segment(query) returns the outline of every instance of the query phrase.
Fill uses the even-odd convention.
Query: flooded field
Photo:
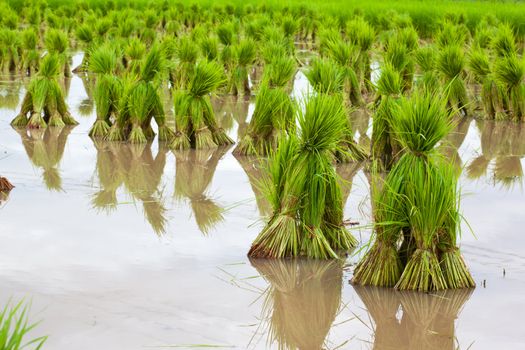
[[[95,119],[93,104],[81,79],[75,75],[69,82],[67,102],[80,124],[74,128],[16,131],[9,125],[21,102],[25,81],[3,77],[0,89],[0,171],[17,187],[0,204],[0,305],[12,298],[30,298],[34,320],[42,320],[38,332],[49,335],[47,349],[71,349],[218,348],[255,349],[521,349],[525,344],[522,322],[525,309],[525,196],[523,192],[523,171],[525,152],[525,124],[463,119],[448,140],[446,151],[462,171],[462,210],[471,228],[464,226],[461,249],[477,283],[477,289],[424,294],[352,286],[349,282],[359,252],[344,263],[333,261],[271,261],[249,260],[246,255],[269,207],[257,194],[256,181],[262,175],[255,159],[235,158],[229,150],[172,152],[157,143],[139,146],[93,142],[87,134]],[[370,222],[369,185],[364,163],[339,166],[338,172],[345,180],[346,218],[364,225]],[[253,112],[253,102],[222,97],[213,103],[221,123],[234,140],[242,133]],[[355,113],[353,123],[360,143],[367,146],[369,118],[365,113]],[[305,76],[297,75],[294,94],[299,97],[305,85]],[[366,230],[353,229],[353,233],[365,245],[370,235]]]

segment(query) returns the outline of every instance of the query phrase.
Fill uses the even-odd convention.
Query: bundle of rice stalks
[[[200,40],[200,46],[203,57],[209,61],[212,61],[218,59],[219,53],[219,41],[214,37],[207,37]]]
[[[377,82],[376,88],[377,92],[373,122],[371,146],[371,155],[376,167],[380,171],[387,171],[391,169],[400,150],[399,146],[393,135],[392,122],[393,124],[393,111],[399,100],[402,95],[403,85],[402,75],[390,64],[386,63],[381,67],[381,74]]]
[[[384,55],[384,64],[387,64],[393,67],[396,71],[400,73],[403,80],[402,89],[403,87],[403,92],[410,91],[414,78],[415,64],[412,55],[412,50],[405,44],[401,41],[397,41],[391,38],[388,42]]]
[[[216,63],[212,62],[200,61],[194,66],[192,75],[190,78],[187,89],[177,92],[174,97],[176,132],[170,147],[176,150],[181,150],[190,148],[201,149],[212,148],[218,146],[233,144],[233,142],[227,135],[222,128],[218,126],[210,100],[210,94],[214,93],[225,81],[223,74],[223,67]]]
[[[11,125],[16,127],[43,128],[47,126],[53,126],[76,125],[77,123],[70,114],[67,108],[62,91],[57,81],[60,70],[60,58],[55,54],[48,54],[41,60],[38,74],[33,77],[31,81],[23,101],[20,112],[12,121]]]
[[[266,183],[266,194],[272,206],[273,213],[265,227],[252,244],[249,256],[256,257],[278,258],[303,256],[320,259],[337,258],[339,252],[347,251],[358,243],[343,226],[343,207],[337,175],[332,165],[333,155],[344,132],[346,123],[346,115],[339,98],[327,95],[319,95],[308,99],[304,112],[299,112],[300,137],[291,136],[282,139],[276,151],[272,155],[268,166],[269,179]]]
[[[428,46],[417,49],[414,53],[414,57],[416,62],[420,69],[421,75],[416,82],[417,86],[420,90],[429,92],[436,91],[440,88],[439,78],[436,73],[437,50],[431,46]]]
[[[220,54],[220,60],[227,70],[229,71],[231,68],[233,57],[232,50],[232,46],[234,39],[234,28],[232,23],[223,23],[217,27],[217,35],[219,40],[222,45],[222,48]]]
[[[437,66],[440,76],[442,84],[445,86],[445,92],[448,104],[452,108],[457,112],[466,115],[468,114],[468,96],[465,81],[465,61],[462,48],[456,45],[452,45],[443,48],[438,55]]]
[[[106,137],[113,122],[112,115],[115,119],[118,112],[118,101],[121,88],[119,79],[116,75],[117,59],[115,52],[111,48],[103,46],[94,51],[90,57],[89,64],[89,70],[97,75],[94,94],[94,98],[96,106],[97,118],[88,135],[94,138],[102,138]]]
[[[193,73],[193,69],[197,60],[199,52],[198,47],[189,37],[183,37],[179,39],[178,45],[176,51],[177,62],[177,66],[175,70],[172,74],[171,80],[174,88],[177,89],[182,89],[186,88]]]
[[[60,72],[66,77],[71,77],[70,62],[70,58],[68,50],[69,46],[69,41],[66,33],[62,31],[53,29],[48,31],[45,37],[45,45],[47,50],[50,54],[54,54],[58,57],[60,66]]]
[[[255,109],[245,134],[240,140],[238,145],[234,151],[234,154],[241,155],[266,155],[277,147],[279,140],[287,135],[295,132],[295,127],[294,104],[286,90],[286,86],[294,75],[296,67],[293,60],[289,58],[281,58],[266,66],[263,80],[263,84],[256,97],[255,105]]]
[[[279,349],[322,349],[327,347],[326,340],[333,323],[341,308],[341,296],[343,272],[343,263],[339,260],[330,261],[308,260],[278,260],[250,259],[250,262],[269,284],[264,296],[264,303],[261,319],[268,323],[268,346],[275,343]]]
[[[435,41],[440,48],[444,48],[450,46],[457,46],[464,47],[470,35],[469,30],[466,25],[462,24],[456,24],[449,21],[445,21],[440,30],[436,33]]]
[[[174,196],[180,200],[185,199],[189,201],[191,207],[198,227],[201,232],[206,235],[219,223],[224,220],[224,209],[207,193],[214,176],[219,160],[224,156],[229,147],[221,147],[214,150],[194,150],[178,151],[174,152],[176,160],[176,172]]]
[[[506,97],[508,100],[507,113],[514,121],[522,121],[525,115],[525,86],[524,82],[525,76],[525,64],[524,60],[516,55],[508,55],[496,60],[494,67],[494,73],[495,79],[504,89]]]
[[[493,37],[490,45],[495,54],[499,57],[512,56],[517,54],[517,49],[516,40],[513,29],[510,25],[506,24],[502,24],[498,26],[498,27]]]
[[[2,49],[0,53],[0,60],[1,68],[3,72],[14,72],[19,69],[20,61],[20,42],[19,33],[13,30],[7,29],[2,29],[0,32],[0,41],[2,45]]]
[[[248,76],[249,70],[254,63],[256,58],[256,49],[255,42],[249,39],[244,39],[232,47],[233,67],[231,72],[230,83],[230,91],[234,96],[251,95],[251,90]]]
[[[376,34],[373,27],[361,17],[356,17],[356,18],[348,22],[346,26],[346,32],[350,43],[359,47],[360,51],[359,57],[360,61],[358,65],[363,69],[363,78],[366,82],[371,80],[371,50],[376,38]]]
[[[30,76],[34,74],[38,69],[40,57],[37,47],[38,43],[38,38],[37,34],[35,30],[31,28],[22,31],[22,47],[23,49],[21,61],[21,68],[26,75]]]
[[[326,59],[315,59],[311,64],[309,69],[305,74],[310,83],[315,91],[319,94],[329,95],[339,99],[341,104],[343,104],[343,95],[345,80],[345,70],[339,65],[335,64],[332,60]],[[344,130],[343,136],[338,146],[335,150],[335,155],[338,162],[359,161],[365,159],[368,155],[366,151],[355,142],[350,118],[347,115],[346,122],[346,126]],[[352,112],[345,109],[345,112],[350,113]]]
[[[77,67],[72,70],[73,73],[79,73],[86,72],[88,68],[89,57],[94,44],[95,38],[95,34],[92,27],[85,23],[78,26],[75,33],[77,38],[82,44],[82,48],[84,52],[83,58],[81,64]]]
[[[62,127],[48,128],[44,130],[36,129],[27,130],[23,129],[15,129],[21,137],[24,148],[29,159],[34,166],[42,169],[42,176],[47,189],[51,191],[62,191],[62,181],[59,169],[60,162],[63,156],[67,139],[72,130],[71,126]]]
[[[353,106],[362,106],[364,103],[361,92],[363,84],[362,84],[364,68],[362,59],[360,58],[361,54],[359,47],[353,44],[345,42],[339,35],[329,34],[324,37],[321,41],[321,50],[324,55],[331,58],[335,64],[340,66],[344,74],[344,88],[347,94],[348,99]]]
[[[498,82],[493,71],[494,69],[486,52],[480,48],[470,53],[468,63],[469,71],[475,81],[481,85],[481,92],[479,100],[482,104],[487,119],[502,119],[506,118],[505,107],[507,104],[507,97],[503,85]]]

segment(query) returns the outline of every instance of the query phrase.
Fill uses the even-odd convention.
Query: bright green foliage
[[[299,136],[290,135],[282,140],[269,162],[269,179],[266,183],[267,196],[273,207],[273,214],[264,229],[255,240],[249,253],[251,257],[281,258],[303,256],[320,259],[337,258],[339,253],[346,251],[355,246],[356,241],[342,225],[343,215],[341,194],[335,171],[332,165],[333,155],[343,134],[346,123],[346,115],[337,96],[319,95],[311,98],[306,102],[305,111],[298,113],[299,129]]]
[[[26,338],[28,333],[34,329],[37,325],[36,323],[31,324],[28,319],[30,307],[21,301],[15,305],[8,303],[0,312],[0,349],[5,350],[20,350],[26,348],[31,348],[37,350],[41,349],[48,337],[40,337],[27,341]]]

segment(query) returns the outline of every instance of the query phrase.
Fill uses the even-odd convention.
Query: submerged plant
[[[356,245],[356,240],[343,225],[343,205],[337,176],[332,165],[333,155],[344,132],[346,115],[338,97],[326,95],[319,95],[311,98],[306,102],[305,111],[298,115],[300,132],[298,137],[291,135],[281,141],[276,151],[272,155],[269,162],[269,180],[265,182],[266,194],[272,206],[273,213],[265,227],[252,244],[249,256],[256,257],[278,258],[303,256],[320,259],[337,258],[339,252],[347,251]]]
[[[38,74],[33,77],[31,81],[23,101],[20,112],[17,116],[10,124],[17,127],[39,128],[43,128],[47,126],[53,126],[76,125],[77,123],[70,114],[67,108],[62,91],[57,81],[60,71],[60,62],[59,57],[55,54],[48,54],[41,60]]]

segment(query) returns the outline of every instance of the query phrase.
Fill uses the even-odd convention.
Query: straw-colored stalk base
[[[399,290],[411,290],[423,292],[426,292],[445,289],[447,288],[447,284],[439,263],[438,259],[435,253],[429,250],[417,249],[411,257],[406,266],[395,288]]]
[[[394,287],[399,280],[402,273],[403,267],[395,245],[379,241],[376,241],[371,248],[355,268],[352,283],[359,285],[369,285],[381,287]]]
[[[441,268],[443,272],[444,277],[447,284],[447,288],[453,289],[466,288],[471,288],[475,287],[475,283],[464,261],[458,248],[453,248],[452,250],[442,253],[441,258]]]

